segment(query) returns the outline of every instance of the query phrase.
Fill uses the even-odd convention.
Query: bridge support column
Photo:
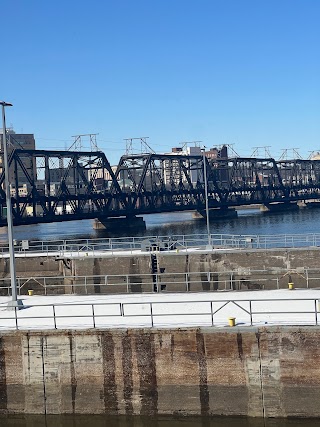
[[[280,212],[295,211],[299,209],[299,206],[294,201],[293,203],[289,202],[282,202],[284,203],[278,202],[280,203],[273,203],[260,206],[260,210],[264,213],[275,213]]]
[[[111,231],[123,229],[131,229],[133,228],[146,229],[146,225],[143,217],[136,217],[134,216],[132,217],[102,218],[98,218],[94,220],[93,228],[97,230],[109,230]]]
[[[317,208],[315,209],[320,208],[320,201],[307,201],[306,203],[305,201],[305,205],[307,208],[311,208],[311,209],[315,208]]]
[[[209,209],[209,218],[213,220],[224,219],[229,219],[236,218],[237,216],[237,211],[233,208],[217,208],[213,209]],[[202,211],[197,211],[193,212],[193,218],[196,219],[205,219],[206,217],[206,211],[204,210],[200,210]]]

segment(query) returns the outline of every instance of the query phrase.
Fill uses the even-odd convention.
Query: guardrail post
[[[57,329],[56,320],[55,306],[53,304],[52,308],[53,306],[53,313],[54,325],[54,329]]]
[[[249,303],[250,319],[250,323],[251,327],[253,325],[252,306],[252,302],[250,299]]]
[[[317,305],[319,304],[317,304],[318,300],[315,300],[315,324],[318,325],[318,318],[317,313],[318,309]]]
[[[94,304],[92,304],[92,309],[93,323],[93,328],[96,328],[95,317],[94,308]]]
[[[154,327],[153,312],[152,307],[152,303],[150,303],[150,308],[151,322],[151,327]]]
[[[306,283],[308,289],[309,287],[309,282],[308,269],[306,269]]]
[[[214,326],[213,311],[213,305],[211,300],[210,302],[211,317],[211,324],[212,328]]]
[[[126,279],[127,293],[129,293],[129,277],[130,276],[126,275]]]
[[[15,316],[15,320],[16,330],[18,330],[18,323],[17,312],[17,308],[18,307],[14,306]]]
[[[277,289],[279,289],[279,279],[278,275],[276,279],[277,285]]]

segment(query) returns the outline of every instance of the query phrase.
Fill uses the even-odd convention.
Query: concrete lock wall
[[[278,286],[282,288],[287,287],[289,277],[284,275],[284,271],[297,270],[291,277],[296,286],[307,287],[307,280],[303,268],[320,269],[319,257],[320,253],[320,247],[310,249],[279,249],[267,250],[225,251],[202,253],[177,253],[159,252],[155,253],[159,283],[168,282],[167,291],[186,291],[185,279],[175,273],[181,273],[186,274],[190,283],[188,291],[204,291],[222,289],[258,289],[262,286],[266,289],[274,289]],[[151,262],[151,254],[131,255],[122,256],[118,255],[93,257],[84,255],[82,257],[67,259],[58,259],[52,256],[42,257],[16,257],[17,276],[25,278],[35,278],[43,276],[52,277],[46,281],[52,286],[47,293],[67,292],[88,293],[112,293],[127,292],[127,287],[123,286],[127,280],[124,276],[129,275],[129,292],[150,292],[154,290],[154,280]],[[5,286],[10,286],[9,260],[1,258],[0,263],[0,278],[5,279]],[[86,287],[82,286],[73,287],[84,282],[83,276],[98,276],[102,275],[124,275],[120,278],[113,277],[109,286],[104,286],[105,277],[95,277]],[[43,286],[35,280],[31,279],[21,291],[22,295],[30,287],[40,293],[43,292]],[[319,281],[314,279],[320,276],[320,272],[308,272],[308,287],[319,287]],[[254,273],[253,270],[263,270],[268,268],[268,272]],[[0,288],[0,293],[7,294],[7,290]],[[231,278],[230,271],[235,272]],[[212,273],[208,278],[207,271]],[[77,275],[77,279],[69,277]]]
[[[257,417],[320,417],[320,351],[318,343],[320,338],[320,327],[294,327],[242,328],[218,329],[211,328],[189,329],[55,331],[2,333],[0,340],[0,413],[90,413],[154,415],[158,414],[237,415]]]
[[[174,273],[184,273],[189,275],[191,284],[188,291],[214,290],[228,288],[255,289],[259,288],[259,280],[267,278],[266,273],[252,273],[253,270],[269,270],[268,277],[275,279],[263,283],[264,289],[272,289],[276,288],[275,276],[279,276],[279,287],[286,288],[288,283],[288,277],[283,275],[284,270],[299,270],[303,273],[303,268],[320,269],[319,257],[320,251],[317,247],[310,249],[288,249],[233,251],[226,251],[202,253],[190,252],[190,254],[161,252],[154,253],[156,257],[160,283],[161,283],[161,274],[165,273],[164,280],[171,283],[166,291],[182,291],[186,290],[185,284],[177,284],[182,279]],[[143,285],[136,291],[152,291],[152,277],[143,277],[143,274],[151,274],[151,268],[150,255],[144,255],[91,258],[71,259],[73,275],[97,275],[136,274],[135,280]],[[306,277],[302,274],[294,274],[292,278],[297,286],[306,287]],[[313,276],[320,277],[319,273],[309,273],[309,287],[316,287],[320,285],[316,280],[312,280]],[[229,271],[236,272],[231,280]],[[207,272],[218,273],[212,274],[208,280]],[[104,288],[100,287],[100,291],[105,292]],[[232,280],[238,282],[232,284]],[[217,281],[221,282],[218,287]]]

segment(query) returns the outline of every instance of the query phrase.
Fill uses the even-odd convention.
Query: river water
[[[0,417],[0,423],[1,427],[92,427],[320,427],[320,420],[301,420],[253,419],[226,417],[196,417],[174,418],[164,417],[152,418],[146,417],[98,416],[100,415],[92,416],[59,416],[52,415],[48,416],[20,416]]]
[[[206,220],[196,220],[192,218],[192,212],[176,212],[172,213],[145,215],[146,227],[146,231],[136,230],[118,230],[112,233],[102,230],[93,230],[93,220],[72,221],[61,223],[40,224],[14,227],[14,238],[18,240],[44,240],[115,237],[120,236],[161,236],[195,234],[207,234]],[[286,213],[264,214],[257,210],[249,209],[238,211],[238,218],[222,220],[211,221],[210,226],[211,233],[216,234],[253,234],[266,235],[320,233],[320,209],[303,209]],[[0,228],[0,242],[5,242],[7,238],[6,227]]]

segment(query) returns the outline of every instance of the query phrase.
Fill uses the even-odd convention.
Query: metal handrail
[[[261,321],[254,321],[253,317],[257,315],[302,314],[307,314],[312,315],[312,320],[298,322],[301,325],[318,325],[318,304],[319,300],[316,298],[299,298],[295,299],[281,298],[265,298],[267,299],[221,300],[204,300],[196,301],[192,300],[178,301],[113,302],[109,302],[67,303],[26,305],[25,309],[39,307],[47,307],[52,309],[52,314],[38,316],[24,316],[25,310],[20,310],[16,308],[12,312],[13,316],[3,316],[0,309],[1,326],[7,320],[14,320],[14,329],[22,329],[21,325],[21,321],[25,320],[48,319],[52,319],[52,326],[55,330],[59,328],[58,319],[83,319],[87,318],[91,319],[92,328],[97,328],[97,319],[102,318],[148,318],[149,324],[142,323],[141,326],[146,327],[164,326],[177,325],[171,321],[164,324],[160,323],[156,324],[157,319],[170,316],[170,319],[179,316],[185,316],[189,317],[200,316],[207,316],[209,320],[205,322],[199,322],[195,323],[200,326],[204,323],[208,326],[215,327],[215,318],[216,314],[229,304],[234,304],[247,315],[249,316],[249,320],[246,325],[241,322],[241,326],[254,326],[261,325]],[[304,302],[306,301],[313,302],[313,310],[291,310],[277,311],[269,310],[270,302],[288,302]],[[189,305],[193,308],[195,304],[206,304],[208,311],[194,312],[190,312],[186,309],[185,311],[160,313],[154,309],[162,304],[166,309],[173,305]],[[91,308],[91,314],[57,314],[57,307],[74,307],[84,307],[86,306]],[[139,306],[149,307],[149,312],[134,314],[126,313],[126,307]],[[106,311],[102,314],[97,314],[94,307],[108,307],[113,306],[118,307],[117,313],[109,313]],[[266,303],[266,311],[253,310],[252,305],[253,302]],[[99,327],[106,328],[115,327],[115,325],[100,325]],[[220,304],[222,306],[215,310],[213,308],[213,304]],[[242,307],[241,303],[248,303],[249,309]],[[286,320],[286,325],[292,325],[297,324],[297,322],[289,323]],[[190,323],[184,322],[181,326],[190,326]],[[32,329],[36,328],[29,325],[27,329]],[[216,326],[223,326],[220,321]],[[61,328],[66,328],[66,325],[61,325]],[[85,323],[82,327],[89,327]],[[271,324],[280,324],[278,322]]]
[[[56,276],[39,276],[17,277],[17,288],[20,296],[24,288],[32,289],[39,287],[43,288],[45,295],[51,289],[69,286],[74,293],[79,289],[84,287],[87,294],[89,293],[88,287],[97,285],[103,287],[110,287],[119,286],[124,288],[128,294],[133,286],[149,286],[152,293],[155,284],[159,293],[162,287],[167,287],[168,292],[172,286],[183,286],[185,291],[190,291],[190,287],[197,284],[210,283],[226,290],[238,290],[243,289],[243,285],[249,284],[253,286],[257,285],[264,289],[264,283],[273,283],[275,289],[280,289],[280,282],[287,281],[289,272],[293,276],[296,272],[299,277],[299,287],[309,288],[311,282],[319,281],[320,287],[320,268],[307,268],[304,267],[295,269],[279,269],[275,270],[269,269],[254,270],[249,268],[242,270],[213,271],[157,273],[140,273],[110,275]],[[10,290],[10,277],[5,278],[0,278],[0,289],[5,291],[9,296]],[[65,283],[66,280],[71,283]]]
[[[122,251],[136,252],[140,250],[145,241],[155,242],[155,246],[159,243],[159,250],[163,250],[162,243],[168,244],[168,250],[177,249],[185,249],[185,250],[204,247],[208,250],[208,235],[204,234],[198,235],[151,236],[116,238],[88,239],[60,240],[44,241],[28,241],[26,245],[23,241],[16,242],[15,248],[15,252],[21,255],[35,253],[64,255],[66,253],[76,253],[80,254],[100,252],[107,252],[112,254],[116,254]],[[210,234],[210,240],[214,248],[253,249],[288,248],[313,247],[320,247],[320,233],[314,233],[312,234],[255,235],[215,234]],[[7,244],[0,244],[0,254],[3,256],[8,253],[8,248]]]

